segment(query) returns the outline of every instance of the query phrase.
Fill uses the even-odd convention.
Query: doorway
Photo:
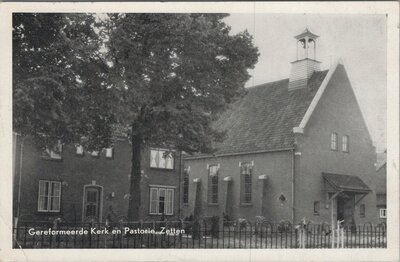
[[[338,196],[337,199],[337,220],[339,221],[343,221],[343,225],[349,225],[354,224],[354,203],[355,197],[354,199],[354,194],[344,194],[346,195]]]
[[[92,186],[85,186],[84,189],[83,210],[83,222],[87,222],[92,221],[101,222],[102,206],[102,188],[99,186],[90,185]]]

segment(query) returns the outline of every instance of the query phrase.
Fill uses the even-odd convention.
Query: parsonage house
[[[217,216],[232,220],[242,218],[251,221],[262,219],[272,222],[288,221],[296,223],[304,219],[315,223],[343,221],[347,224],[378,223],[380,214],[377,210],[377,186],[382,177],[377,175],[375,166],[376,158],[375,149],[344,65],[340,60],[328,70],[320,70],[320,62],[316,60],[316,45],[318,36],[307,29],[295,37],[297,45],[297,59],[291,63],[291,71],[289,78],[251,87],[243,98],[236,102],[214,123],[217,129],[226,130],[226,140],[216,145],[216,152],[211,155],[193,155],[185,157],[183,212],[184,216],[212,217]]]
[[[14,217],[20,221],[49,222],[59,218],[64,222],[76,223],[89,222],[109,222],[126,221],[128,212],[131,164],[131,145],[123,128],[117,126],[114,133],[114,144],[112,148],[106,148],[100,151],[85,152],[80,145],[60,145],[57,150],[43,152],[35,147],[29,138],[23,138],[15,134],[13,147],[14,159],[14,172],[13,209]],[[154,220],[167,219],[176,220],[179,215],[180,198],[179,185],[182,171],[181,166],[182,161],[180,153],[160,148],[148,147],[142,153],[141,205],[140,216],[143,220]]]

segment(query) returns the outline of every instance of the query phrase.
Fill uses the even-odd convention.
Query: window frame
[[[253,170],[254,166],[252,162],[241,162],[240,165],[240,204],[243,205],[251,205],[253,202],[253,197],[252,199],[253,193]],[[250,183],[246,183],[245,175],[250,175]],[[245,165],[246,167],[247,165],[249,173],[243,173],[243,169]],[[246,192],[246,185],[250,185],[250,193]],[[246,194],[251,196],[250,197],[250,201],[249,202],[245,201],[246,199]]]
[[[149,189],[149,214],[152,215],[161,215],[163,214],[169,216],[173,216],[174,214],[174,204],[175,192],[175,188],[159,186],[159,187],[154,186],[150,186]],[[164,206],[164,212],[160,212],[160,191],[164,191],[165,193],[164,202],[163,200]],[[153,191],[156,190],[156,198],[154,201],[152,192]],[[155,203],[155,212],[152,212],[152,204]],[[168,195],[172,196],[170,200],[168,200]],[[168,206],[169,204],[170,212],[168,212],[168,211]]]
[[[318,216],[320,215],[321,205],[320,201],[314,201],[313,204],[313,214],[314,216]]]
[[[175,170],[175,152],[172,150],[161,148],[157,148],[151,147],[150,150],[149,154],[150,160],[149,167],[153,169],[168,170],[173,171],[171,170]],[[152,153],[153,151],[157,151],[158,156],[159,158],[160,152],[166,153],[164,152],[169,152],[169,155],[170,153],[172,163],[170,168],[168,167],[167,166],[167,162],[168,161],[164,160],[164,167],[162,166],[160,166],[160,160],[157,164],[157,162],[155,159],[154,161],[156,164],[156,166],[153,165],[153,156]],[[167,158],[162,157],[165,159]],[[156,155],[155,157],[157,157]]]
[[[332,132],[330,136],[330,150],[333,151],[338,151],[338,134],[336,132]]]
[[[347,135],[343,135],[342,138],[342,152],[349,153],[349,136]]]
[[[379,217],[382,218],[387,218],[387,208],[380,208],[379,211]]]
[[[218,164],[208,165],[208,176],[207,199],[207,203],[210,205],[218,205],[219,203],[219,171],[220,165]],[[216,183],[213,183],[213,179],[211,177],[211,168],[215,168],[214,167],[216,168],[215,174],[216,178]],[[216,193],[212,192],[215,190],[213,189],[216,189]],[[216,200],[214,203],[214,196]]]
[[[61,210],[61,196],[62,186],[61,181],[45,180],[39,180],[38,193],[37,207],[37,211],[43,213],[59,213]],[[53,198],[58,198],[58,210],[54,210],[50,209],[51,207],[52,199],[55,199]],[[45,195],[41,195],[41,183],[48,183],[47,186],[46,191],[47,189],[47,194]],[[59,189],[58,196],[51,196],[51,192],[53,192],[54,188],[54,184],[58,184],[59,185]],[[47,209],[41,209],[41,197],[45,197],[45,200],[47,197],[47,204],[46,202]],[[51,191],[50,193],[50,189],[51,187]]]

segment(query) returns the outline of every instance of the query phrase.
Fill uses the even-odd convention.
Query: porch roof
[[[358,176],[327,173],[322,173],[323,178],[336,190],[339,191],[349,191],[363,193],[367,193],[371,191],[371,190]]]

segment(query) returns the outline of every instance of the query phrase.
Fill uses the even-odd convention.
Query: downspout
[[[22,171],[22,167],[23,159],[22,160],[23,154],[23,149],[24,143],[23,145],[24,139],[21,137],[20,153],[19,170],[18,188],[17,213],[17,219],[16,223],[20,222],[19,221],[20,212],[21,188]]]
[[[179,174],[179,198],[178,218],[181,219],[182,219],[182,203],[181,205],[182,198],[181,200],[182,194],[182,173],[183,155],[181,150],[180,152],[180,156],[179,163],[180,161]]]
[[[292,200],[291,198],[292,204],[292,210],[291,214],[292,226],[295,222],[295,149],[291,149],[292,157],[292,172],[291,176],[292,192]]]

